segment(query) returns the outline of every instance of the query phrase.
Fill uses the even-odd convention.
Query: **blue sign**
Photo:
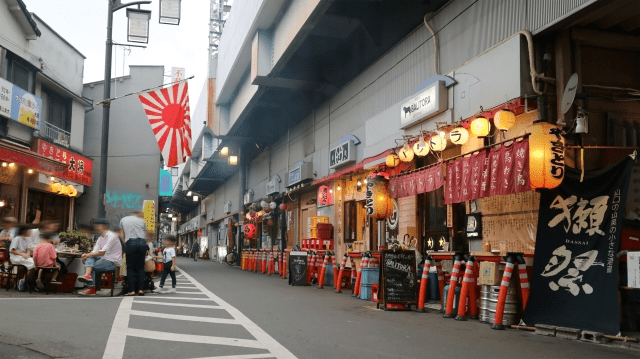
[[[173,195],[172,186],[172,178],[171,173],[160,168],[159,173],[159,178],[158,195],[161,196],[171,196]]]

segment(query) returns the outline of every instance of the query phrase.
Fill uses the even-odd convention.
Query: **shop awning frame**
[[[344,175],[354,172],[365,170],[365,165],[378,160],[384,158],[390,154],[392,150],[391,149],[377,155],[367,158],[360,162],[356,164],[351,166],[335,172],[331,174],[316,180],[312,182],[312,186],[328,182],[339,178]]]
[[[16,145],[11,144],[4,141],[0,141],[0,160],[11,162],[31,168],[46,174],[55,176],[64,172],[68,167],[64,164],[40,155],[35,152],[29,150]]]

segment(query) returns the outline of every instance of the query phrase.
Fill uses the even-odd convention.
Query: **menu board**
[[[307,266],[308,258],[306,252],[298,251],[291,251],[289,259],[289,270],[290,274],[289,279],[289,283],[293,286],[304,286],[308,285],[307,280]]]
[[[415,250],[387,250],[381,252],[382,298],[384,303],[403,303],[408,305],[417,303],[416,295],[417,291],[416,258]]]

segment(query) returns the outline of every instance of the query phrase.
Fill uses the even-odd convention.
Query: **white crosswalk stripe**
[[[240,348],[268,350],[269,353],[228,355],[213,357],[221,359],[228,358],[281,358],[285,359],[296,358],[295,356],[238,310],[214,294],[186,273],[178,268],[178,295],[168,293],[150,295],[143,297],[124,297],[121,302],[112,327],[103,357],[105,359],[122,359],[125,352],[127,337],[186,343],[193,343],[211,345],[213,349],[217,345],[222,345],[235,350],[241,350]],[[154,318],[175,323],[184,322],[203,323],[224,326],[242,326],[254,339],[171,333],[130,327],[131,316],[138,318]],[[180,311],[183,307],[187,311],[191,308],[197,308],[203,310],[215,310],[211,313],[227,313],[227,318],[175,314],[176,310]],[[154,306],[162,306],[171,308],[172,313],[159,312],[150,310]]]

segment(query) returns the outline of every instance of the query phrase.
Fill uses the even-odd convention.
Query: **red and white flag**
[[[152,129],[158,143],[159,148],[165,161],[165,165],[169,167],[175,166],[186,161],[186,157],[191,156],[191,129],[190,112],[188,90],[188,85],[186,81],[183,81],[170,87],[147,92],[139,95],[140,100],[149,120]]]

